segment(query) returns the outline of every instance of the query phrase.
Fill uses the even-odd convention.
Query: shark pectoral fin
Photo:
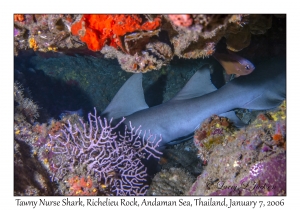
[[[203,66],[202,66],[191,78],[188,82],[183,88],[172,100],[183,100],[198,97],[207,94],[216,90],[218,89],[212,84],[211,79],[210,73],[210,69],[208,64],[207,64]]]
[[[142,86],[142,73],[138,73],[140,74],[135,74],[130,77],[124,84],[117,93],[106,109],[103,111],[101,115],[106,117],[108,118],[112,118],[117,119],[124,116],[127,116],[137,111],[149,108],[145,101],[144,94]]]
[[[237,117],[234,111],[228,111],[228,112],[218,115],[224,117],[225,117],[229,119],[234,125],[235,126],[239,128],[244,126],[248,124],[245,123]]]

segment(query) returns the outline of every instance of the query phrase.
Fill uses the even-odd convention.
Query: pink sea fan
[[[95,177],[97,181],[111,189],[111,195],[145,195],[148,186],[145,183],[147,175],[145,166],[140,160],[144,158],[148,159],[152,156],[158,159],[161,152],[157,151],[161,137],[157,141],[155,136],[146,131],[142,131],[140,126],[137,128],[130,126],[129,130],[125,125],[125,130],[122,135],[117,129],[125,119],[124,117],[117,125],[112,126],[112,120],[108,121],[97,116],[96,109],[94,114],[88,113],[89,125],[80,120],[80,125],[73,125],[69,122],[67,126],[62,130],[60,135],[50,136],[50,149],[56,156],[51,160],[50,165],[57,170],[52,174],[55,181],[61,181],[65,177],[75,172],[79,168],[83,168],[89,174]]]

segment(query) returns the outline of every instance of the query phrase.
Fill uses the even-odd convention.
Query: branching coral
[[[157,158],[161,153],[156,150],[160,141],[155,140],[151,141],[149,139],[153,138],[153,135],[143,132],[140,128],[130,127],[130,129],[125,128],[124,134],[116,132],[117,129],[125,119],[121,120],[117,125],[112,126],[112,120],[108,122],[108,120],[97,117],[95,109],[95,114],[88,114],[89,124],[88,126],[81,119],[79,125],[68,122],[68,126],[61,130],[60,134],[50,136],[50,140],[40,147],[39,152],[39,156],[49,170],[52,175],[52,179],[62,184],[69,177],[83,176],[85,177],[90,176],[102,187],[95,190],[100,194],[109,195],[145,195],[148,186],[145,184],[147,176],[146,168],[140,159],[148,159],[152,156]],[[77,189],[75,193],[85,193],[80,191],[77,185]],[[74,183],[70,183],[74,188]]]

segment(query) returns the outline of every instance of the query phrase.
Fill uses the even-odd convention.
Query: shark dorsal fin
[[[183,88],[172,100],[183,100],[198,97],[214,91],[217,90],[215,86],[211,83],[210,69],[208,65],[204,65],[194,74],[188,82]]]
[[[127,116],[135,112],[145,109],[149,108],[145,101],[144,94],[142,86],[142,73],[138,73],[133,75],[127,80],[114,97],[113,99],[108,106],[102,113],[101,115],[104,116],[109,119],[112,118],[117,119],[121,117]]]

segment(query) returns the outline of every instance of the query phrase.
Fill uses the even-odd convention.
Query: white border
[[[0,190],[1,199],[0,204],[3,209],[11,209],[16,206],[16,197],[13,196],[13,87],[13,14],[16,13],[271,13],[287,13],[287,19],[287,104],[287,154],[288,160],[287,197],[283,197],[285,200],[285,208],[298,206],[296,197],[300,189],[298,178],[300,172],[298,162],[299,158],[299,139],[298,135],[299,125],[297,121],[300,104],[299,89],[300,60],[299,45],[299,10],[299,6],[287,1],[262,0],[240,1],[235,0],[191,1],[187,0],[181,1],[163,1],[153,0],[149,1],[141,0],[130,1],[124,0],[105,1],[101,0],[83,1],[59,1],[53,0],[35,1],[26,1],[15,0],[11,1],[6,1],[1,3],[0,36],[1,45],[0,58],[1,63],[0,68],[1,110],[0,108],[1,124],[1,147],[0,157],[1,175],[0,177],[2,182]],[[236,200],[280,200],[282,197],[235,197]],[[31,199],[37,200],[40,197],[22,197],[22,199],[30,200]],[[60,197],[45,197],[51,200],[63,199]],[[176,197],[158,197],[168,200]],[[192,200],[196,197],[183,197],[187,200]],[[22,209],[32,209],[32,207],[22,207]],[[145,197],[149,200],[153,197]],[[165,209],[170,207],[161,207]],[[98,209],[102,207],[95,207]]]

